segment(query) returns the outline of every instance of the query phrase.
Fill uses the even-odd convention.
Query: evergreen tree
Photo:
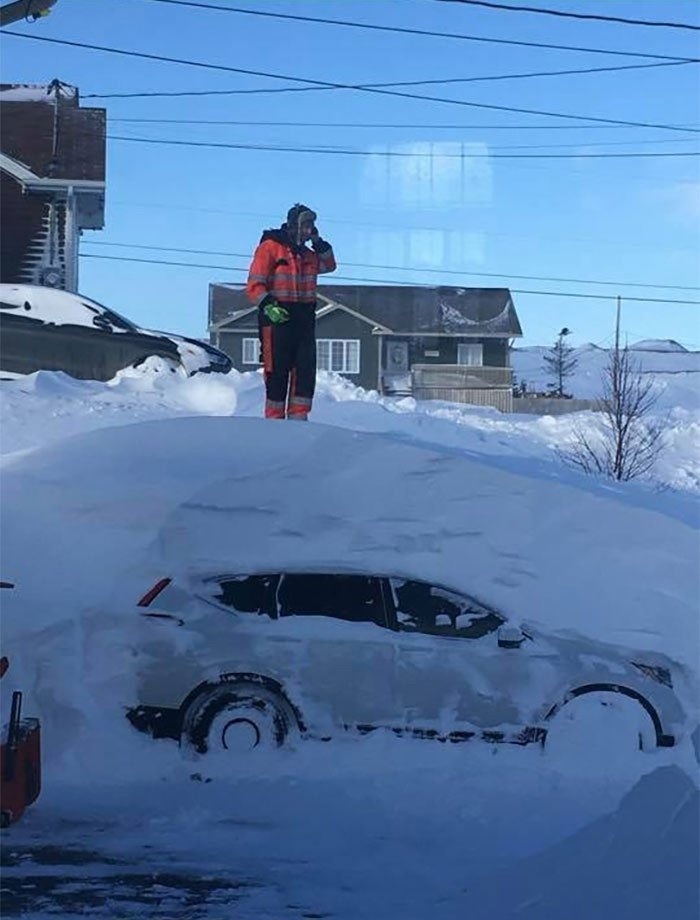
[[[559,334],[555,344],[544,357],[545,367],[549,375],[553,377],[555,382],[550,385],[553,395],[561,398],[565,396],[564,381],[572,375],[578,363],[578,359],[574,356],[574,349],[566,343],[565,337],[571,334],[571,330],[564,327]]]

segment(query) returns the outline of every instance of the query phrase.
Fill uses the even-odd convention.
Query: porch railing
[[[424,364],[412,366],[412,385],[414,389],[436,388],[442,390],[450,390],[502,388],[510,388],[513,384],[513,373],[512,368],[477,366]]]

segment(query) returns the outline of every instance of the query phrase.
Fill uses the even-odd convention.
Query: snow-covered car
[[[548,636],[508,621],[507,617],[466,595],[422,581],[360,573],[289,571],[273,573],[211,574],[159,580],[140,601],[135,654],[138,677],[138,701],[127,713],[133,725],[158,737],[172,737],[202,753],[281,746],[297,736],[328,739],[348,730],[366,733],[383,727],[397,734],[461,742],[474,737],[493,742],[543,743],[554,715],[577,697],[596,693],[602,700],[615,693],[635,702],[634,736],[640,748],[674,746],[677,728],[684,723],[683,709],[673,689],[674,665],[661,654],[632,655],[616,647],[578,637]]]
[[[78,379],[110,380],[122,369],[139,366],[152,357],[159,357],[169,369],[181,369],[187,374],[218,372],[227,373],[233,365],[229,356],[207,343],[169,333],[143,329],[116,312],[84,296],[42,286],[0,284],[0,374],[28,374],[40,370],[62,371]]]

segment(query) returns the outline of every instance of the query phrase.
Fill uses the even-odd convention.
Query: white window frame
[[[360,363],[361,341],[356,339],[317,339],[317,361],[318,369],[342,374],[355,375],[360,375]],[[333,367],[333,349],[340,344],[342,351],[342,367]],[[327,346],[327,361],[321,359],[321,353]]]
[[[260,351],[260,343],[259,338],[243,337],[242,340],[242,364],[259,366],[261,363],[259,359]],[[256,356],[255,360],[248,360],[246,356],[247,348],[254,348],[253,352]],[[248,358],[250,357],[250,353],[248,353]]]
[[[458,343],[457,350],[457,362],[459,366],[476,367],[483,367],[483,344],[479,343]],[[478,359],[476,362],[472,360],[466,361],[462,360],[461,357],[465,350],[472,350],[472,355],[477,348]]]

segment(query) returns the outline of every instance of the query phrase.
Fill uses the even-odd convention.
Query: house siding
[[[9,283],[49,284],[64,289],[77,290],[77,246],[80,229],[101,229],[104,223],[104,196],[100,188],[84,194],[79,191],[68,196],[65,188],[25,193],[10,169],[0,172],[2,208],[0,216],[0,280]],[[40,178],[80,182],[84,180],[99,183],[105,182],[106,113],[104,109],[80,108],[77,93],[54,100],[46,93],[46,101],[8,101],[0,98],[0,119],[2,123],[1,149],[3,153],[28,168]],[[49,281],[49,271],[57,276]]]
[[[81,108],[75,99],[60,99],[57,110],[53,101],[41,102],[0,101],[0,113],[2,117],[2,152],[21,162],[39,176],[80,180],[105,181],[106,121],[106,109]],[[56,150],[54,156],[54,127],[56,123]]]
[[[235,369],[242,372],[254,370],[256,366],[243,363],[243,338],[258,338],[258,332],[257,327],[242,328],[242,327],[233,331],[223,330],[217,333],[211,334],[210,338],[211,344],[219,348],[227,354],[232,360]]]
[[[360,373],[343,375],[356,384],[366,389],[377,389],[378,383],[379,361],[379,346],[378,337],[372,334],[372,326],[343,310],[337,309],[317,319],[316,335],[317,339],[343,339],[360,340]]]
[[[0,199],[2,203],[2,218],[0,224],[0,281],[7,283],[42,284],[41,268],[54,264],[60,270],[62,279],[65,279],[65,254],[62,237],[57,240],[49,233],[51,206],[51,200],[48,196],[23,194],[21,187],[15,179],[3,172],[0,175]],[[54,251],[50,252],[52,238],[55,244]],[[59,229],[64,226],[61,219]]]

